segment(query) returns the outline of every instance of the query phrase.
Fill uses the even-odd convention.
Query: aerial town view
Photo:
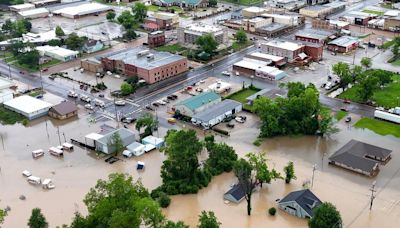
[[[137,228],[258,228],[263,227],[286,228],[296,227],[325,228],[400,228],[400,0],[0,0],[0,228]]]

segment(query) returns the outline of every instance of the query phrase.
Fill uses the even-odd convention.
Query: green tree
[[[255,173],[255,177],[258,185],[259,183],[262,188],[264,182],[270,184],[271,180],[282,179],[281,175],[275,169],[269,170],[266,161],[267,163],[266,154],[264,153],[249,153],[245,155],[248,159],[249,164],[251,165],[252,169]]]
[[[292,161],[289,161],[287,165],[287,166],[284,167],[285,177],[285,181],[288,185],[290,183],[292,179],[296,179],[297,177],[295,176],[294,165]]]
[[[324,202],[314,210],[314,216],[309,220],[308,224],[310,228],[325,228],[342,227],[342,222],[341,217],[339,212],[334,205],[328,202]]]
[[[132,94],[134,91],[134,89],[132,85],[128,83],[124,82],[125,83],[122,83],[120,88],[121,90],[122,95],[126,96]]]
[[[116,15],[117,14],[113,11],[111,11],[106,14],[106,19],[109,21],[113,21],[115,19]]]
[[[134,21],[133,19],[133,15],[128,11],[124,11],[117,17],[117,21],[121,24],[125,23],[124,22],[132,19],[132,21]]]
[[[42,213],[40,208],[34,208],[32,211],[31,217],[29,219],[28,224],[29,228],[46,228],[48,227],[48,223],[47,223],[46,219]]]
[[[345,88],[347,87],[349,83],[353,81],[352,75],[351,74],[349,65],[347,63],[339,62],[332,66],[332,71],[340,78],[340,82],[339,85],[341,88]]]
[[[132,11],[136,20],[137,21],[142,23],[147,16],[147,7],[144,3],[140,2],[138,2],[132,7]]]
[[[50,40],[46,43],[50,46],[61,46],[62,44],[61,40],[55,39],[51,39],[53,40]]]
[[[172,221],[167,221],[165,225],[161,228],[189,228],[189,226],[185,224],[181,221],[176,222],[176,223]]]
[[[328,135],[333,134],[338,132],[339,130],[334,124],[333,118],[329,109],[320,109],[318,121],[319,121],[319,131],[321,135]]]
[[[11,40],[10,43],[9,49],[10,51],[15,57],[20,55],[28,46],[28,44],[23,42],[20,40]]]
[[[399,54],[399,50],[400,44],[396,43],[395,43],[392,48],[392,54],[393,52],[394,56],[398,56]]]
[[[10,19],[6,19],[2,25],[2,27],[1,27],[3,31],[7,32],[11,32],[13,28],[13,23]]]
[[[142,128],[144,128],[144,132],[142,136],[144,137],[150,135],[152,135],[153,131],[158,128],[158,120],[154,118],[152,114],[148,113],[146,113],[139,117],[136,123],[136,130],[140,133]]]
[[[7,212],[3,209],[0,208],[0,224],[2,224],[3,223],[6,216],[7,216]]]
[[[385,70],[379,69],[372,69],[374,70],[369,70],[364,73],[368,75],[368,76],[375,77],[378,79],[378,83],[381,87],[382,86],[391,82],[392,82],[393,78],[392,78],[394,74],[391,72]]]
[[[297,97],[304,93],[304,92],[306,88],[304,84],[300,82],[289,82],[287,85],[288,90],[288,94],[286,95],[290,98],[293,97]]]
[[[137,36],[137,35],[134,29],[127,29],[124,35],[124,39],[125,38],[129,40],[135,39]]]
[[[209,211],[202,211],[200,216],[199,217],[199,223],[197,227],[200,228],[219,228],[221,224],[222,223],[218,222],[217,218],[214,213],[215,212]]]
[[[247,161],[245,159],[241,158],[235,163],[234,168],[234,173],[237,178],[238,178],[238,183],[240,187],[245,193],[245,198],[247,202],[247,213],[249,217],[251,214],[251,200],[252,194],[257,184],[257,180],[252,168],[251,164]]]
[[[371,68],[372,63],[371,58],[365,57],[363,57],[360,62],[362,66],[364,66],[367,70],[370,66]]]
[[[119,133],[117,132],[116,132],[112,134],[107,143],[107,146],[113,150],[114,150],[114,153],[117,157],[118,153],[122,152],[123,148],[124,148],[123,143],[123,142]]]
[[[209,0],[208,4],[209,4],[210,7],[213,7],[217,6],[218,2],[217,0]]]
[[[38,51],[36,50],[32,50],[30,51],[24,52],[20,54],[17,58],[18,62],[23,65],[26,65],[32,68],[37,68],[37,67],[39,63],[40,55]]]
[[[224,172],[230,172],[233,168],[233,166],[236,161],[238,156],[237,155],[232,147],[224,143],[220,143],[208,142],[206,140],[206,147],[208,151],[209,155],[208,159],[206,161],[206,165],[207,169],[211,172],[212,175],[218,175]]]
[[[240,44],[244,44],[247,43],[247,36],[245,32],[242,29],[237,31],[235,36],[236,42]]]
[[[371,76],[367,76],[367,77],[360,81],[358,89],[356,90],[357,94],[357,95],[362,101],[366,101],[370,99],[372,96],[374,92],[378,87],[379,79],[376,77]]]
[[[65,38],[65,43],[69,49],[80,51],[84,45],[87,39],[86,37],[80,37],[75,33],[71,33],[67,38],[66,40]]]
[[[213,55],[215,51],[216,51],[218,47],[218,43],[215,39],[211,33],[200,36],[196,41],[196,43],[200,48],[200,50],[211,55]]]
[[[356,81],[360,81],[358,80],[362,79],[363,75],[364,72],[362,67],[358,65],[354,65],[352,69],[352,72],[351,73],[353,78],[352,82],[354,83]]]
[[[55,30],[55,33],[57,37],[61,37],[65,36],[65,34],[63,30],[60,26],[57,26]]]

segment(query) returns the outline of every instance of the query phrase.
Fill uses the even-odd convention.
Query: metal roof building
[[[245,196],[245,192],[243,190],[240,186],[239,184],[235,184],[231,189],[224,194],[224,199],[230,201],[230,202],[239,203],[243,200]]]
[[[114,146],[110,145],[112,138],[113,133],[118,133],[122,140],[123,144],[124,148],[125,147],[134,142],[135,142],[135,134],[131,131],[127,129],[124,128],[120,128],[110,132],[102,137],[97,139],[95,144],[96,150],[104,153],[109,154],[114,153],[116,149],[115,148]]]
[[[191,117],[197,113],[221,101],[221,97],[217,94],[214,92],[205,92],[182,101],[178,103],[174,106],[175,110],[180,112],[180,114]]]
[[[304,189],[304,190],[295,191],[290,193],[282,199],[280,200],[278,204],[280,209],[281,209],[288,213],[296,216],[302,218],[312,218],[313,216],[313,210],[322,204],[321,200],[317,197],[308,189]]]
[[[94,2],[90,3],[86,3],[84,4],[67,7],[66,7],[53,11],[54,14],[64,16],[62,17],[71,18],[78,18],[84,16],[97,14],[112,10],[113,9],[109,6],[105,5]]]
[[[26,117],[30,120],[43,116],[47,115],[47,114],[49,110],[53,105],[49,103],[33,97],[27,95],[23,95],[10,100],[3,103],[6,108],[13,111],[21,114],[22,115]]]
[[[48,10],[45,8],[36,8],[34,9],[26,10],[18,12],[18,16],[25,19],[33,19],[37,18],[46,17],[49,15],[49,10]]]

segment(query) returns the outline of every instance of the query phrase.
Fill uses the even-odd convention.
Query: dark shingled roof
[[[232,195],[232,197],[236,199],[238,201],[239,201],[243,198],[245,197],[245,193],[241,187],[240,188],[239,184],[235,184],[229,191],[224,194],[227,195]]]
[[[76,111],[77,111],[77,107],[74,103],[69,101],[64,101],[66,102],[61,102],[60,104],[56,105],[51,108],[52,111],[57,113],[57,114],[62,116],[73,112]]]
[[[322,204],[318,197],[316,197],[309,189],[305,189],[303,190],[295,191],[290,193],[281,200],[280,199],[279,203],[294,201],[301,207],[312,217],[313,215],[313,209],[317,207]]]
[[[373,157],[378,157],[384,160],[391,154],[391,150],[386,149],[369,144],[365,143],[356,140],[352,140],[346,144],[331,156],[328,159],[337,163],[343,164],[349,167],[362,170],[367,172],[371,172],[376,164],[380,162],[369,158],[366,156]]]

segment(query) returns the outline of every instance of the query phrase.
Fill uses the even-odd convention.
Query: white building
[[[10,11],[17,12],[27,10],[36,8],[35,7],[35,5],[28,3],[24,3],[26,4],[21,4],[13,5],[9,6]]]
[[[2,103],[10,100],[13,99],[13,92],[9,88],[15,84],[12,81],[5,78],[0,77],[0,104],[2,104]]]
[[[256,71],[255,76],[261,78],[270,80],[275,81],[275,80],[279,80],[287,76],[287,74],[283,71],[282,71],[275,67],[267,66],[263,66],[263,67],[256,69]]]
[[[272,7],[275,8],[279,8],[289,10],[294,10],[299,9],[305,6],[306,5],[306,1],[304,0],[272,0],[267,2],[267,5]]]
[[[14,40],[19,40],[25,43],[27,42],[39,45],[46,43],[51,40],[58,39],[56,40],[60,39],[56,36],[55,31],[56,30],[52,30],[42,33],[35,33],[27,32],[29,33],[22,34],[22,37],[10,39],[10,40],[1,41],[0,44],[0,46],[5,46],[10,45],[10,42]]]
[[[32,9],[18,12],[18,16],[22,18],[27,19],[43,18],[48,16],[49,15],[49,11],[45,8],[34,8],[36,9]]]
[[[56,15],[60,15],[67,18],[71,18],[74,19],[90,15],[94,15],[109,11],[112,11],[112,8],[109,6],[93,2],[91,3],[87,3],[79,5],[75,5],[70,7],[65,7],[54,11],[52,12]]]
[[[27,95],[23,95],[10,100],[3,103],[6,108],[15,112],[19,113],[24,116],[28,118],[30,120],[43,116],[47,115],[47,114],[49,110],[53,105],[49,103],[33,97]]]
[[[260,16],[262,17],[269,18],[273,18],[273,22],[276,23],[284,24],[286,25],[295,26],[300,24],[299,16],[295,15],[287,15],[275,14],[265,13]]]
[[[180,27],[178,30],[178,39],[179,43],[184,44],[195,44],[198,38],[206,34],[212,34],[212,35],[219,44],[223,44],[226,43],[227,39],[227,33],[225,29],[223,27],[212,25],[201,23],[193,23],[185,27]]]
[[[41,56],[48,56],[59,60],[64,62],[69,61],[76,59],[79,52],[78,51],[74,51],[60,47],[56,46],[51,46],[48,45],[44,46],[40,46],[36,47],[36,48]]]

